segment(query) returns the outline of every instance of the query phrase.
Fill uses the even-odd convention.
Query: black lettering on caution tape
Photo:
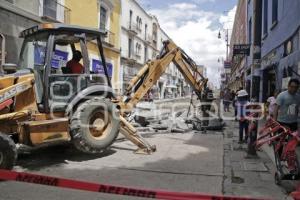
[[[214,200],[242,200],[243,198],[228,197],[224,197],[212,196],[211,199]]]
[[[53,186],[57,186],[59,181],[59,179],[58,178],[54,178],[42,176],[36,175],[18,174],[16,178],[16,181],[18,181],[32,183],[39,184]]]
[[[150,198],[156,198],[156,192],[152,191],[139,190],[135,189],[128,189],[120,187],[111,186],[107,186],[101,185],[98,191],[104,193],[116,194],[123,195],[139,197]]]

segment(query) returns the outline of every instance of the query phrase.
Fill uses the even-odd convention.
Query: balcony
[[[136,60],[140,60],[141,58],[141,53],[139,52],[135,52],[134,57],[135,55]]]
[[[151,35],[145,35],[145,39],[144,37],[146,43],[151,44],[152,40],[152,39]]]
[[[123,51],[122,49],[121,57],[123,60],[124,61],[129,64],[133,64],[136,63],[137,59],[133,50],[132,50],[130,55],[129,56],[129,51]]]
[[[55,0],[44,0],[43,3],[43,10],[42,19],[48,21],[53,22],[57,22],[66,23],[66,24],[70,23],[70,14],[71,10],[65,6],[59,3]]]
[[[157,33],[153,33],[152,40],[154,43],[157,43]]]
[[[107,34],[107,35],[104,39],[104,43],[110,47],[114,47],[115,45],[115,33],[112,32],[106,29],[105,31]]]
[[[128,23],[128,27],[127,28],[130,33],[134,35],[138,34],[139,30],[138,25],[135,23]]]

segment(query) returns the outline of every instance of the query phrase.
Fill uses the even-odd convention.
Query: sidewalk
[[[241,196],[252,197],[256,197],[274,199],[291,199],[286,193],[284,189],[280,187],[275,184],[274,177],[275,167],[272,161],[267,154],[263,151],[257,152],[259,157],[258,159],[245,159],[246,154],[247,146],[246,144],[238,145],[238,122],[232,121],[226,121],[227,126],[224,132],[224,176],[223,191],[225,195]]]

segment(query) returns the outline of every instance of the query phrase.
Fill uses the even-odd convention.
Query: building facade
[[[122,9],[121,32],[121,65],[123,77],[122,84],[124,90],[129,82],[137,73],[147,61],[155,59],[159,53],[163,45],[163,41],[170,40],[169,36],[162,30],[156,17],[146,12],[136,0],[121,0]],[[163,75],[152,89],[152,91],[154,98],[159,99],[181,95],[181,88],[177,86],[177,80],[182,78],[173,64],[171,64],[165,74]]]
[[[122,42],[121,40],[121,64],[123,73],[122,81],[123,89],[127,88],[127,83],[134,77],[141,68],[147,61],[155,58],[158,53],[158,24],[155,18],[153,18],[134,0],[121,0],[122,8],[121,33]]]
[[[286,89],[288,80],[292,77],[299,77],[300,69],[300,23],[299,19],[300,1],[296,0],[291,0],[287,1],[283,0],[249,0],[247,3],[247,18],[246,16],[247,29],[245,34],[248,44],[251,44],[250,56],[247,56],[246,60],[245,77],[245,86],[249,93],[258,100],[264,102],[269,96],[273,95],[275,91],[279,92]],[[240,0],[238,5],[246,1]],[[241,13],[237,16],[242,18]],[[235,38],[239,36],[234,36]]]
[[[116,92],[119,93],[121,92],[120,75],[120,46],[121,42],[120,35],[121,4],[119,0],[93,0],[77,1],[74,4],[74,0],[65,0],[65,4],[72,12],[70,13],[69,22],[72,25],[76,25],[94,28],[103,30],[107,32],[107,37],[103,39],[103,47],[108,69],[108,73],[111,78],[112,85]],[[102,69],[102,64],[99,58],[96,43],[91,42],[88,45],[89,54],[90,58],[90,66],[91,70],[95,71],[96,70],[100,73],[104,73]]]
[[[19,33],[25,29],[33,26],[39,23],[46,22],[55,22],[68,23],[71,10],[64,5],[64,0],[51,1],[43,0],[33,0],[28,3],[28,1],[18,0],[4,0],[0,2],[0,33],[5,37],[0,39],[0,43],[5,42],[5,47],[0,53],[5,55],[5,62],[10,63],[17,63],[20,48],[23,40],[19,38]]]
[[[62,23],[105,30],[108,33],[106,38],[103,39],[103,46],[108,68],[108,72],[111,77],[112,85],[117,92],[120,92],[120,25],[121,5],[119,0],[88,0],[84,1],[64,0],[34,0],[29,3],[21,0],[7,0],[0,3],[1,14],[2,19],[0,23],[0,32],[5,36],[6,50],[5,48],[6,59],[5,57],[6,62],[16,63],[18,58],[19,50],[21,48],[22,40],[17,37],[22,30],[43,22],[53,22]],[[103,68],[97,50],[96,43],[90,42],[88,45],[90,60],[90,66],[91,70]],[[63,51],[67,51],[67,49],[62,48]],[[67,58],[70,59],[70,53]],[[100,69],[98,73],[102,73]]]
[[[239,1],[237,7],[233,26],[232,33],[230,41],[230,51],[229,58],[231,58],[231,70],[230,77],[231,77],[228,83],[228,87],[232,90],[236,91],[241,87],[245,87],[246,62],[246,55],[236,54],[234,54],[234,50],[233,49],[234,45],[243,45],[248,44],[247,37],[247,5],[247,1]]]
[[[16,63],[17,61],[22,42],[18,37],[20,32],[25,29],[43,22],[55,22],[76,25],[104,30],[107,32],[107,37],[103,39],[104,52],[108,68],[108,72],[111,77],[113,88],[120,94],[130,80],[147,61],[155,59],[163,46],[163,41],[171,39],[162,29],[156,17],[146,12],[139,4],[136,0],[87,0],[83,1],[65,0],[32,0],[30,4],[22,0],[5,0],[0,2],[0,14],[2,19],[0,23],[0,35],[4,35],[5,41],[0,38],[0,43],[5,42],[6,49],[0,51],[5,57],[6,62]],[[174,64],[170,64],[165,74],[161,77],[152,90],[155,98],[171,98],[189,94],[190,88],[185,82],[182,76]],[[91,70],[103,68],[97,52],[96,43],[90,42],[88,47],[90,58],[90,66]],[[70,51],[62,48],[61,50]],[[102,70],[98,70],[100,74]],[[69,53],[68,60],[71,54]]]
[[[269,96],[273,94],[275,90],[280,91],[286,89],[288,80],[292,77],[296,77],[296,74],[300,72],[300,19],[300,0],[291,0],[287,1],[283,0],[263,0],[262,15],[262,34],[261,57],[262,57],[261,64],[261,73],[260,98],[264,102]]]
[[[246,44],[250,46],[249,54],[245,56],[239,56],[234,58],[233,63],[237,63],[237,66],[233,65],[232,71],[234,76],[230,79],[236,80],[241,78],[241,81],[238,80],[238,84],[233,89],[238,89],[238,85],[246,89],[252,100],[259,101],[260,85],[261,81],[260,72],[261,45],[261,8],[262,0],[250,0],[246,1],[242,0],[239,0],[238,5],[237,13],[235,18],[234,29],[235,34],[232,38],[232,41],[236,42],[237,41]],[[237,25],[239,25],[246,28],[241,28]],[[239,71],[235,70],[239,68]]]

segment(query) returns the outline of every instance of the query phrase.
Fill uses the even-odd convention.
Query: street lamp
[[[229,30],[231,29],[223,29],[224,33],[225,31],[225,35],[226,49],[226,61],[228,61],[228,60],[229,54],[228,56],[229,50],[229,45],[230,47],[229,42]],[[221,31],[219,31],[218,35],[218,39],[222,39]]]

